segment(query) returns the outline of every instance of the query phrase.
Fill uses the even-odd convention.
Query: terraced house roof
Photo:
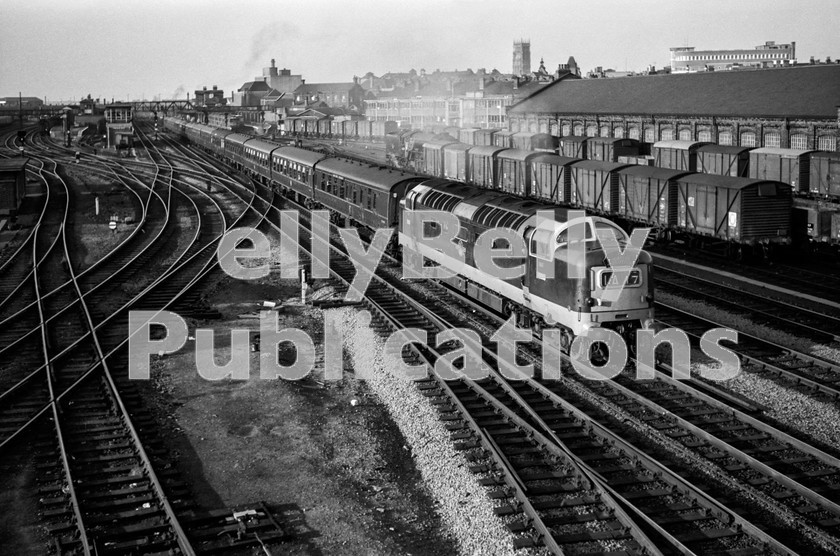
[[[836,118],[840,101],[840,63],[772,69],[709,72],[689,74],[659,75],[601,79],[564,80],[557,81],[511,107],[509,113],[513,115],[532,113],[589,114],[632,114],[748,116],[823,118]]]

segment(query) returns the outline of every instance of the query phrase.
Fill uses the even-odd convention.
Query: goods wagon
[[[514,132],[505,130],[506,131],[499,131],[493,135],[493,144],[498,147],[507,148],[512,148],[512,143]]]
[[[705,144],[696,149],[696,171],[704,173],[737,177],[749,177],[750,147],[731,146],[725,145]]]
[[[810,166],[810,192],[815,195],[840,198],[840,153],[822,152],[818,152],[811,155]]]
[[[677,186],[676,179],[687,174],[684,171],[647,166],[629,166],[617,171],[618,177],[618,202],[614,214],[629,221],[642,223],[648,226],[658,228],[666,228],[676,225],[677,219]]]
[[[559,138],[550,135],[546,133],[520,132],[512,135],[511,147],[518,149],[547,152],[556,153],[559,143]]]
[[[654,143],[653,148],[654,166],[692,172],[697,171],[697,152],[700,147],[709,144],[705,142],[678,140],[669,140]]]
[[[472,148],[467,151],[468,165],[469,172],[467,182],[486,189],[495,189],[496,182],[495,171],[496,167],[495,160],[498,153],[505,149],[495,146],[481,146]]]
[[[628,165],[610,162],[587,160],[571,163],[571,203],[600,213],[610,213],[617,207],[618,199],[618,170]]]
[[[559,146],[560,138],[546,133],[536,133],[531,140],[532,144],[531,149],[540,152],[557,153]]]
[[[789,184],[794,192],[808,194],[810,173],[809,166],[809,158],[813,151],[805,150],[767,147],[750,150],[749,177],[759,179],[780,181]]]
[[[531,132],[520,132],[512,134],[511,138],[511,148],[526,150],[533,150],[533,138],[538,134]]]
[[[831,235],[832,216],[837,212],[833,210],[827,210],[823,207],[815,205],[813,206],[797,206],[793,207],[792,220],[792,235],[795,240],[801,241],[805,239],[810,239],[818,241],[827,241]]]
[[[529,191],[531,179],[531,170],[530,163],[537,154],[530,150],[518,149],[508,149],[498,153],[496,160],[497,189],[513,195],[524,196],[529,196]]]
[[[570,164],[580,161],[579,159],[559,156],[554,154],[541,153],[530,159],[531,169],[531,185],[528,195],[536,199],[561,204],[566,204],[570,203],[571,172],[569,168]]]
[[[479,129],[477,128],[465,128],[459,130],[458,138],[460,142],[469,145],[475,145],[475,136]]]
[[[678,228],[692,234],[745,244],[783,242],[789,236],[792,207],[791,185],[775,181],[696,173],[677,178]]]
[[[393,133],[398,131],[398,124],[394,121],[371,121],[371,136],[376,139],[382,139],[389,133]]]
[[[25,169],[30,158],[19,158],[0,159],[0,215],[16,215],[25,195],[26,177]]]
[[[587,158],[587,152],[586,145],[588,137],[584,136],[568,136],[560,139],[559,154],[566,157],[585,159]]]
[[[495,128],[493,129],[481,129],[477,131],[474,136],[474,145],[479,146],[490,146],[494,145],[494,135],[502,130]]]
[[[634,139],[630,139],[606,137],[590,137],[586,142],[586,158],[593,160],[597,160],[611,162],[617,162],[619,156],[639,156],[639,142]]]
[[[654,157],[647,155],[640,155],[638,156],[618,156],[616,162],[628,164],[634,164],[644,166],[654,166]]]
[[[472,145],[461,143],[450,143],[444,146],[443,153],[444,167],[443,176],[451,180],[466,182],[468,174],[468,159],[467,154]]]
[[[457,126],[447,126],[443,128],[443,133],[447,134],[457,141],[459,136],[461,128]]]
[[[425,173],[432,176],[439,177],[443,176],[444,172],[444,152],[443,148],[448,145],[454,143],[454,141],[440,140],[431,140],[423,143],[423,163],[422,168]]]

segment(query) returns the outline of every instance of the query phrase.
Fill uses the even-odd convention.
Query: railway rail
[[[110,257],[78,274],[68,246],[67,217],[73,199],[69,187],[55,169],[47,178],[53,199],[65,199],[64,211],[48,211],[56,220],[37,225],[30,245],[32,257],[31,276],[18,281],[34,288],[41,365],[23,356],[23,366],[36,369],[0,394],[1,451],[31,440],[23,434],[31,429],[38,431],[39,475],[44,517],[59,553],[143,553],[169,551],[191,555],[197,551],[243,549],[279,538],[280,528],[267,511],[248,512],[237,520],[228,513],[191,513],[186,487],[169,470],[158,475],[157,469],[169,469],[162,449],[131,385],[125,379],[126,310],[146,304],[157,309],[174,304],[215,267],[215,247],[223,232],[241,222],[260,222],[266,207],[258,207],[241,192],[228,192],[223,208],[208,194],[192,195],[172,180],[175,172],[157,172],[148,199],[155,195],[159,219],[148,219],[146,210],[141,225],[156,231],[151,241],[123,242],[113,253],[122,249],[120,257]],[[203,215],[187,248],[170,259],[163,275],[152,280],[137,294],[124,294],[121,307],[101,287],[147,267],[149,253],[171,239],[171,223],[177,207],[171,202],[173,191],[185,208],[192,202],[195,218]],[[45,416],[51,416],[52,431],[42,435]],[[237,198],[241,211],[232,206]],[[248,535],[241,539],[243,525]],[[189,527],[180,525],[182,516]]]

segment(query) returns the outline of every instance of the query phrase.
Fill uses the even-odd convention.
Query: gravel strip
[[[716,384],[767,407],[766,414],[793,429],[798,430],[817,440],[833,446],[840,444],[840,410],[835,404],[817,400],[808,394],[786,387],[760,375],[749,372],[741,372],[736,378]],[[702,367],[711,366],[699,363],[692,365],[692,371],[698,371]]]
[[[469,469],[469,465],[463,455],[455,451],[448,433],[440,421],[436,410],[411,382],[390,372],[397,365],[393,358],[384,356],[384,342],[361,318],[360,311],[351,308],[331,309],[336,314],[345,345],[352,358],[354,369],[365,369],[367,384],[386,407],[405,438],[432,497],[436,502],[443,522],[448,525],[449,532],[456,540],[462,555],[522,555],[527,552],[513,550],[513,537],[493,511],[494,505]]]
[[[783,346],[792,348],[800,352],[820,357],[826,357],[840,363],[840,351],[834,347],[814,342],[765,325],[755,323],[750,319],[740,315],[735,315],[726,311],[713,307],[702,301],[688,300],[666,292],[657,292],[657,300],[685,311],[754,336]]]

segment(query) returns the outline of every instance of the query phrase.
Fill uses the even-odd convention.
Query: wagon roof
[[[473,146],[468,144],[458,142],[456,143],[448,143],[443,147],[445,151],[467,151]]]
[[[517,132],[513,134],[513,137],[520,138],[524,138],[522,137],[529,138],[534,136],[538,134],[534,132]]]
[[[584,142],[591,138],[587,136],[565,136],[560,139],[561,142],[580,143]]]
[[[751,151],[753,147],[747,147],[728,145],[706,144],[698,148],[698,152],[720,153],[727,154],[739,154],[745,152]]]
[[[503,159],[508,159],[522,161],[533,159],[538,154],[534,151],[522,149],[508,149],[503,151],[498,154],[498,158]]]
[[[516,133],[512,131],[506,130],[502,130],[497,133],[498,136],[502,136],[504,137],[516,135]]]
[[[479,146],[473,147],[469,150],[470,155],[486,156],[490,156],[494,155],[500,151],[507,150],[503,147],[487,145],[483,146]]]
[[[777,155],[787,157],[798,157],[814,151],[805,149],[796,149],[773,147],[766,147],[762,148],[752,149],[751,154],[766,154]]]
[[[485,134],[493,134],[502,131],[498,128],[491,128],[489,129],[480,129],[475,133],[484,135]]]
[[[638,140],[626,138],[606,137],[598,137],[592,137],[588,138],[589,142],[596,143],[602,143],[611,144],[625,142],[629,142],[637,144]]]
[[[654,143],[653,148],[663,148],[685,150],[695,149],[708,144],[707,142],[703,142],[686,140],[667,140]]]
[[[233,132],[229,130],[220,128],[216,128],[211,134],[211,136],[216,137],[225,137],[228,135],[232,134]]]
[[[581,160],[577,158],[561,156],[559,155],[547,153],[539,153],[531,161],[535,163],[538,162],[543,162],[560,166],[566,166]]]
[[[784,188],[790,189],[790,185],[772,180],[767,180],[718,175],[701,173],[694,173],[675,179],[679,184],[691,184],[708,185],[713,187],[740,190],[762,183],[773,183]]]
[[[840,152],[827,152],[819,151],[821,152],[816,152],[812,154],[812,158],[823,158],[840,159]]]
[[[593,160],[582,160],[571,164],[576,168],[599,171],[612,172],[625,167],[629,166],[628,164]]]
[[[389,192],[396,185],[407,180],[418,180],[416,176],[408,174],[375,164],[369,164],[337,158],[326,158],[317,163],[316,169],[328,172],[332,174],[364,184],[376,189]]]
[[[423,142],[423,148],[429,148],[435,150],[441,150],[444,146],[450,145],[454,143],[459,143],[455,140],[440,140],[434,139],[436,140],[432,140]]]
[[[16,158],[4,159],[0,159],[0,172],[16,172],[22,170],[26,166],[30,159],[28,157],[22,158],[18,157]]]
[[[645,177],[665,181],[674,180],[689,173],[686,171],[662,168],[651,166],[639,166],[633,165],[618,171],[619,174]]]

